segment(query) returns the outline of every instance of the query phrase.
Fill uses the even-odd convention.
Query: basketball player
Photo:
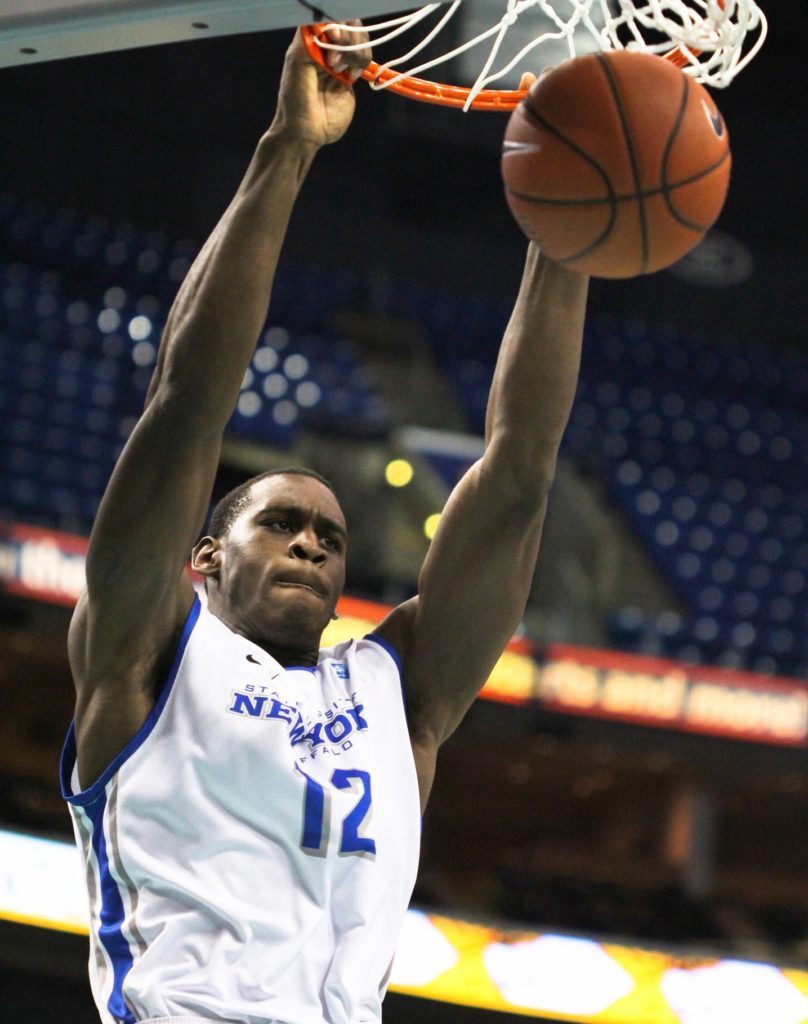
[[[430,793],[439,746],[458,726],[520,620],[533,573],[556,457],[576,386],[585,302],[586,281],[529,250],[521,291],[501,348],[490,397],[485,454],[460,482],[447,505],[420,576],[418,596],[396,608],[370,636],[320,651],[318,644],[344,586],[347,527],[338,500],[326,480],[299,469],[260,476],[220,502],[206,535],[193,546],[192,565],[206,582],[206,601],[197,597],[186,572],[187,557],[204,523],[225,429],[265,318],[275,268],[292,206],[318,148],[341,138],[354,114],[354,92],[314,66],[297,37],[287,55],[274,122],[261,140],[238,192],[188,274],[169,315],[147,404],[113,472],[91,535],[85,588],[72,620],[68,649],[77,690],[76,712],[63,753],[62,783],[86,866],[91,918],[90,982],[104,1023],[367,1024],[378,1020],[399,930],[416,877],[421,815]]]

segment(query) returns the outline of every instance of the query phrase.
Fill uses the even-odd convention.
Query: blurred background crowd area
[[[808,680],[808,356],[804,333],[806,293],[798,227],[786,189],[757,190],[755,218],[748,203],[762,173],[777,181],[803,131],[791,94],[775,112],[741,79],[737,101],[722,103],[735,143],[736,174],[725,218],[693,259],[648,281],[593,285],[581,374],[523,631],[538,644],[571,643],[799,680]],[[480,453],[483,416],[497,349],[515,294],[523,245],[500,199],[495,140],[503,125],[411,111],[401,100],[361,97],[353,147],[322,154],[294,217],[266,321],[230,423],[213,500],[249,475],[273,466],[307,464],[333,480],[350,524],[349,593],[391,605],[411,595],[439,512],[454,482]],[[24,524],[86,538],[112,467],[140,412],[170,304],[202,241],[234,190],[271,105],[286,36],[233,39],[4,71],[0,108],[31,127],[7,139],[10,188],[0,196],[0,524]],[[808,963],[808,893],[802,865],[808,804],[804,751],[692,736],[479,702],[445,750],[424,829],[424,858],[414,900],[425,905],[565,930]],[[0,597],[0,821],[10,826],[67,837],[70,826],[56,788],[56,762],[74,699],[64,648],[69,609],[3,593]],[[233,80],[246,100],[232,108]]]
[[[536,578],[536,626],[545,640],[604,643],[624,649],[781,675],[808,676],[808,359],[799,348],[780,348],[594,311],[587,323],[581,379],[562,451],[565,462],[554,504],[567,536],[551,553],[556,564]],[[401,565],[389,537],[405,487],[410,506],[438,513],[446,492],[479,453],[469,438],[464,446],[439,437],[438,430],[481,436],[496,352],[509,315],[509,303],[400,280],[375,295],[361,272],[291,263],[280,267],[268,315],[230,424],[221,482],[273,460],[312,462],[335,478],[358,539],[351,549],[351,579],[369,596],[390,601],[414,585],[419,559]],[[67,210],[52,213],[5,195],[0,202],[4,260],[0,265],[0,357],[3,424],[0,510],[6,518],[87,536],[115,460],[142,407],[170,302],[196,251],[196,245]],[[613,538],[615,512],[627,536]],[[648,575],[646,595],[636,576]]]
[[[808,504],[805,396],[808,362],[802,352],[595,312],[587,323],[584,363],[524,630],[534,641],[585,644],[782,676],[808,677]],[[808,789],[798,754],[681,737],[638,738],[639,728],[569,722],[523,710],[481,707],[449,745],[425,827],[425,854],[416,896],[418,903],[589,933],[637,938],[808,961],[808,935],[800,840]],[[379,296],[360,272],[292,263],[281,265],[268,317],[229,427],[214,499],[244,477],[272,465],[310,464],[334,480],[351,524],[349,592],[392,604],[412,594],[429,537],[450,488],[477,455],[494,359],[509,311],[507,302],[400,281]],[[4,257],[0,298],[1,501],[4,520],[86,537],[112,467],[140,411],[171,299],[197,250],[193,243],[4,195],[0,212]],[[55,761],[73,701],[63,644],[70,611],[6,596],[3,601],[5,718],[0,813],[10,823],[66,834],[69,826],[55,788]]]

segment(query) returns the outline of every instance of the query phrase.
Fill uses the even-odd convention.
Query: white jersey
[[[196,599],[184,627],[170,674],[147,721],[93,786],[80,792],[72,724],[61,760],[62,785],[86,867],[91,919],[90,977],[103,1024],[201,1020],[247,1024],[361,1024],[378,1021],[395,946],[415,880],[420,842],[420,812],[416,774],[405,718],[399,664],[394,651],[376,636],[321,650],[317,668],[284,668],[261,648],[231,630]]]

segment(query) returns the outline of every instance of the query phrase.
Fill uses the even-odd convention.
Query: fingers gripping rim
[[[401,78],[393,70],[383,69],[377,62],[370,60],[360,76],[370,84],[378,88],[395,77],[400,79],[387,87],[393,91],[408,98],[444,106],[463,108],[467,104],[470,88],[443,84],[408,76]],[[527,94],[527,90],[481,90],[470,103],[471,109],[507,111],[513,110]],[[326,26],[326,22],[301,27],[301,33],[304,44],[309,54],[318,65],[335,78],[347,85],[353,84],[348,73],[335,71],[327,65],[324,53],[318,43],[318,36]]]
[[[307,25],[301,26],[301,36],[304,44],[310,56],[320,67],[345,85],[353,85],[352,80],[347,72],[338,72],[327,66],[324,52],[318,44],[317,37],[325,27],[325,23],[318,24]],[[370,66],[375,62],[371,62],[362,74],[364,78]]]

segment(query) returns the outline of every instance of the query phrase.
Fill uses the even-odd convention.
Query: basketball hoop
[[[371,47],[384,45],[436,14],[437,20],[424,37],[404,54],[381,63],[372,60],[361,74],[373,90],[388,89],[415,100],[464,109],[511,111],[527,93],[523,90],[486,88],[524,62],[526,55],[551,42],[564,47],[567,57],[574,57],[585,50],[633,49],[665,57],[707,86],[724,87],[755,57],[766,37],[767,19],[754,0],[505,0],[506,11],[497,22],[449,52],[403,70],[397,70],[412,61],[442,30],[458,10],[461,0],[454,0],[438,15],[444,4],[432,3],[405,15],[363,26],[327,22],[303,28],[303,39],[313,58],[326,68],[323,50],[332,49],[348,54],[368,48],[365,40],[352,44],[333,44],[324,37],[327,29],[334,27],[353,34],[367,33]],[[416,76],[490,40],[490,50],[472,87],[443,84]],[[521,17],[528,18],[531,10],[544,16],[540,32],[500,67],[492,71],[509,28]],[[349,77],[326,69],[347,84]]]

